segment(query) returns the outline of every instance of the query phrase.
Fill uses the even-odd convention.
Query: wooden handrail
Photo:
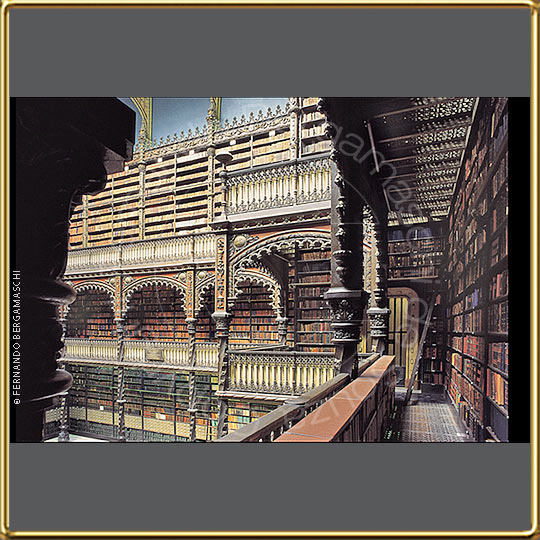
[[[395,356],[383,356],[376,361],[358,378],[353,381],[276,439],[275,442],[298,442],[377,441],[381,439],[393,407],[394,399],[395,376],[394,371]]]
[[[231,433],[220,438],[215,442],[269,442],[284,432],[302,418],[319,404],[327,399],[346,386],[350,380],[349,374],[340,374],[325,383],[296,398],[289,401],[253,422]]]

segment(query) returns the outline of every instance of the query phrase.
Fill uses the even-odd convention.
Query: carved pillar
[[[125,336],[125,319],[127,307],[124,303],[123,289],[124,281],[123,276],[119,275],[111,279],[115,288],[114,307],[117,343],[117,361],[121,364],[124,360]],[[126,442],[125,413],[125,368],[120,364],[117,369],[118,376],[117,385],[117,397],[116,402],[118,410],[118,439],[122,442]]]
[[[300,148],[301,128],[301,117],[302,113],[301,106],[301,97],[289,97],[290,113],[290,159],[294,160],[299,158],[301,154]]]
[[[280,343],[285,344],[286,344],[287,335],[289,319],[285,317],[277,317],[278,329],[278,334]]]
[[[144,217],[145,209],[145,187],[146,165],[145,161],[141,161],[138,165],[139,175],[139,190],[138,213],[138,219],[139,239],[145,239],[145,215]]]
[[[58,442],[69,442],[69,420],[68,397],[68,392],[63,392],[60,396],[60,409],[61,413],[60,426],[60,431],[58,437]],[[66,317],[67,313],[66,306],[62,306],[59,310],[60,317],[59,321],[62,327],[62,341],[64,340],[66,332]],[[65,368],[65,364],[63,360],[65,353],[65,349],[62,349],[58,361],[58,368],[64,370]]]
[[[227,355],[227,351],[231,314],[226,312],[216,312],[212,316],[216,324],[216,336],[219,342],[218,363],[218,390],[222,391],[226,390],[228,386],[229,370]],[[217,438],[222,437],[228,433],[228,401],[225,399],[219,399],[219,412],[217,430]]]
[[[196,400],[196,389],[195,372],[194,369],[189,372],[189,394],[188,401],[189,403],[188,408],[190,432],[190,440],[193,441],[196,439],[196,419],[197,415]],[[188,317],[186,320],[188,335],[188,346],[189,362],[191,366],[195,367],[195,353],[196,323],[196,319],[192,317]]]
[[[116,400],[118,408],[118,440],[122,442],[126,442],[125,411],[125,371],[124,367],[120,365],[118,369],[117,400]],[[117,360],[119,363],[123,362],[124,355],[125,321],[123,318],[115,318],[117,337]]]
[[[216,175],[215,158],[216,151],[215,142],[215,132],[219,125],[219,121],[220,115],[217,109],[217,102],[211,98],[211,104],[207,116],[208,146],[207,150],[208,160],[208,195],[207,218],[209,224],[213,222],[215,214],[215,173]]]
[[[215,212],[215,156],[216,150],[212,140],[212,145],[207,147],[208,163],[208,194],[207,217],[208,223],[210,223],[214,220]]]
[[[374,285],[372,293],[372,306],[367,311],[370,327],[370,333],[372,340],[372,350],[382,353],[387,349],[389,313],[387,290],[388,263],[387,234],[386,217],[384,223],[380,220],[384,218],[375,216],[373,223],[373,246],[375,258],[375,268]]]
[[[15,211],[16,242],[13,269],[20,274],[21,290],[20,309],[21,313],[20,368],[21,393],[12,400],[15,416],[15,433],[17,441],[40,441],[42,437],[43,410],[58,401],[57,397],[71,386],[72,379],[69,373],[57,368],[57,353],[62,347],[62,327],[58,320],[58,308],[75,300],[75,290],[60,281],[66,268],[69,219],[72,213],[72,205],[81,203],[82,194],[98,192],[104,187],[107,174],[122,170],[123,159],[130,158],[134,136],[135,114],[115,98],[17,98],[12,108],[15,158],[12,163],[12,181],[16,190]]]
[[[229,278],[228,274],[229,268],[228,256],[229,246],[229,236],[226,229],[218,233],[216,240],[215,285],[215,310],[212,317],[216,325],[216,335],[219,344],[218,359],[218,391],[222,392],[227,389],[228,381],[228,369],[227,352],[231,314],[227,311],[228,307],[228,282]],[[218,422],[217,436],[220,437],[228,432],[227,423],[228,404],[226,400],[220,399],[220,408]]]
[[[83,221],[83,230],[82,247],[88,247],[88,199],[87,195],[82,197],[83,211],[82,215]]]
[[[334,149],[331,156],[331,175],[332,179],[331,194],[331,264],[332,276],[331,287],[324,296],[330,303],[332,314],[332,340],[335,345],[336,355],[336,371],[348,373],[354,376],[357,368],[358,348],[363,307],[365,300],[365,294],[363,290],[363,218],[364,202],[354,184],[361,179],[347,177],[347,170],[344,165],[342,155]],[[332,139],[335,135],[335,126],[327,124],[326,131]],[[323,101],[321,109],[325,110]]]

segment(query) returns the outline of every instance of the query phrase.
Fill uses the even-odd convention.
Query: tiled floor
[[[469,438],[463,426],[457,417],[451,405],[445,401],[443,396],[414,392],[407,406],[403,407],[405,392],[402,388],[396,388],[396,408],[392,424],[387,436],[388,442],[467,442]]]

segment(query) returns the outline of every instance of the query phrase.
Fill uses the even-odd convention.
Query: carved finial
[[[221,107],[222,97],[210,97],[210,107],[208,111],[207,118],[207,126],[209,132],[213,132],[221,127]]]

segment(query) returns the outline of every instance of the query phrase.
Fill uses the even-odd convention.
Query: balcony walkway
[[[446,401],[443,395],[423,394],[417,391],[413,393],[407,406],[403,407],[405,395],[405,388],[396,388],[396,400],[395,415],[390,429],[387,433],[387,442],[470,442],[469,437],[451,404]]]

